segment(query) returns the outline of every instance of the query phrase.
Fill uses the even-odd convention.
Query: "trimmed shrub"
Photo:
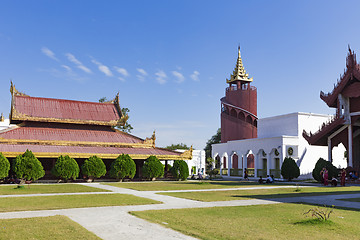
[[[19,155],[14,159],[12,169],[17,178],[23,180],[27,180],[27,181],[31,180],[35,181],[45,175],[45,172],[41,163],[34,155],[31,151],[27,150],[24,154],[20,155]]]
[[[83,175],[87,176],[90,179],[100,178],[100,177],[105,175],[106,173],[106,167],[102,159],[96,156],[93,156],[88,159],[84,161],[84,163],[81,168]]]
[[[110,176],[119,179],[121,182],[125,177],[129,177],[131,179],[135,176],[136,170],[136,165],[132,158],[127,154],[121,154],[112,162],[110,172]]]
[[[186,180],[189,175],[189,171],[188,166],[186,162],[182,160],[177,160],[175,161],[174,162],[173,167],[170,168],[170,171],[173,177],[177,180]]]
[[[7,158],[1,153],[0,154],[0,179],[3,179],[7,177],[10,169],[10,164]]]
[[[313,178],[319,182],[323,181],[322,180],[322,177],[320,173],[324,167],[328,170],[328,178],[330,181],[333,177],[337,177],[338,175],[338,169],[330,162],[322,158],[319,158],[319,159],[315,165],[315,167],[313,170],[312,174]]]
[[[164,172],[164,166],[159,160],[156,156],[149,156],[145,161],[142,169],[143,177],[147,178],[148,179],[152,179],[157,178],[163,176]]]
[[[64,156],[60,155],[56,161],[55,165],[51,170],[53,175],[62,179],[66,182],[69,178],[75,180],[79,175],[80,170],[78,165],[75,159],[71,158],[68,156]]]
[[[290,157],[286,157],[283,162],[282,166],[281,167],[281,175],[282,175],[284,179],[288,179],[290,181],[295,178],[299,177],[300,173],[300,170],[296,163],[294,159]]]

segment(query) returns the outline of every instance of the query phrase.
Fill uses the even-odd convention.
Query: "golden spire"
[[[245,70],[243,65],[241,56],[240,51],[240,45],[238,48],[238,54],[237,63],[234,70],[232,76],[231,74],[230,79],[227,79],[227,83],[231,83],[237,81],[241,81],[252,82],[253,80],[253,78],[249,78],[249,74],[246,73],[246,70]]]

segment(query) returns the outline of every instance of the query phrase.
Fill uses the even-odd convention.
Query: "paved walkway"
[[[113,192],[101,192],[101,194],[112,194],[117,193],[128,194],[151,199],[162,202],[161,204],[140,205],[126,206],[101,207],[52,210],[13,212],[0,213],[0,219],[37,217],[44,216],[64,215],[70,218],[103,239],[108,240],[123,238],[134,239],[167,239],[194,239],[171,229],[140,219],[128,213],[130,211],[158,210],[163,209],[197,208],[212,207],[235,206],[241,206],[267,204],[274,204],[288,202],[305,202],[317,204],[335,205],[342,207],[360,208],[360,203],[358,203],[336,200],[343,198],[351,198],[360,197],[360,194],[329,195],[325,196],[301,197],[270,199],[265,200],[257,199],[208,202],[203,202],[157,194],[156,193],[165,191],[138,191],[130,189],[120,188],[108,185],[102,185],[98,183],[81,183],[84,185],[112,191]],[[221,191],[230,190],[241,190],[279,188],[286,188],[290,186],[271,186],[267,187],[255,187],[220,189],[186,190],[166,191],[167,192]],[[42,194],[20,195],[23,196],[36,196],[65,195],[62,193],[58,194]],[[76,193],[77,194],[99,194],[100,192],[92,193]],[[14,197],[14,195],[8,195],[3,197]],[[75,193],[67,193],[65,194],[70,195]]]

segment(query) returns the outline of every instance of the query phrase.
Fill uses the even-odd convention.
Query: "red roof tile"
[[[83,124],[106,125],[110,125],[115,126],[117,122],[121,117],[121,111],[117,101],[114,103],[106,103],[90,102],[69,100],[35,97],[15,95],[13,96],[11,121],[29,121],[52,122],[77,123]]]

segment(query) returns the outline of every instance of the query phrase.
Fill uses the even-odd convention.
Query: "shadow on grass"
[[[325,221],[320,219],[314,218],[310,219],[308,219],[300,221],[295,222],[292,224],[296,225],[313,226],[317,226],[322,225],[331,226],[336,224],[330,220]]]
[[[316,196],[333,195],[352,194],[359,194],[360,192],[358,191],[334,191],[314,192],[298,192],[297,193],[296,188],[293,193],[288,193],[270,194],[266,194],[246,195],[232,195],[232,197],[237,198],[242,198],[247,197],[245,198],[265,199],[283,198],[298,197],[305,197]]]
[[[199,181],[197,182],[194,181],[190,182],[186,182],[186,184],[193,185],[200,185],[204,184],[208,185],[212,185],[217,186],[215,185],[222,186],[270,186],[270,185],[259,184],[258,182],[244,181]],[[273,185],[278,186],[283,186],[284,184],[280,183],[273,183],[275,184],[271,184],[271,187]],[[295,185],[293,184],[286,184],[287,185]],[[182,183],[184,182],[179,182]]]

